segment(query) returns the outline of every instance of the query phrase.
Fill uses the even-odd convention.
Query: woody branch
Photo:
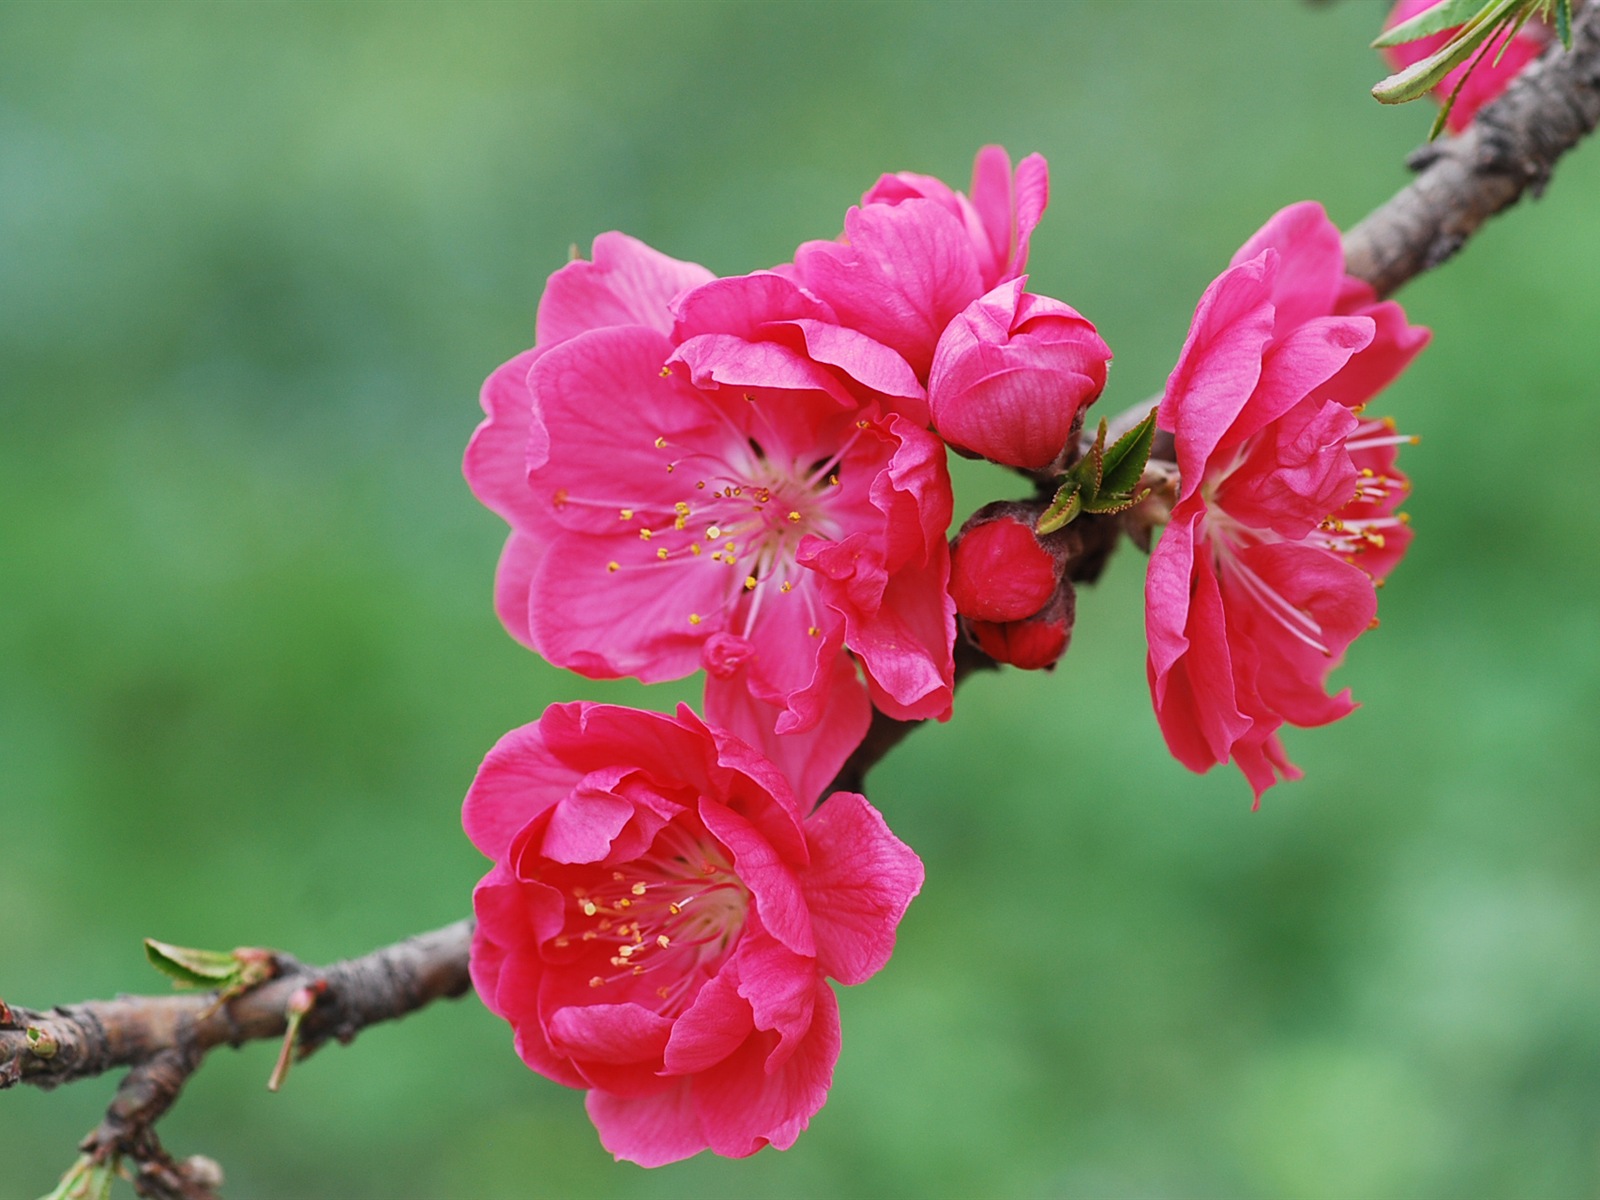
[[[101,1162],[120,1157],[132,1162],[140,1195],[196,1200],[215,1195],[216,1174],[202,1159],[177,1164],[161,1149],[152,1128],[211,1049],[285,1037],[294,998],[311,997],[294,1043],[301,1058],[332,1038],[347,1043],[368,1025],[394,1019],[467,990],[472,921],[465,920],[328,967],[308,967],[284,955],[274,956],[272,978],[229,999],[206,995],[127,996],[63,1006],[44,1012],[0,1004],[0,1090],[21,1083],[47,1088],[131,1067],[101,1124],[81,1144],[87,1158]],[[1588,4],[1574,18],[1572,51],[1553,46],[1500,99],[1482,110],[1466,133],[1413,154],[1416,179],[1344,235],[1347,270],[1385,296],[1454,256],[1490,218],[1548,184],[1556,162],[1600,123],[1600,5]],[[876,715],[866,739],[833,784],[858,791],[866,773],[916,726]],[[1087,517],[1076,525],[1079,546],[1068,576],[1091,579],[1123,530],[1118,517]],[[995,665],[971,647],[957,646],[957,676]],[[1148,402],[1113,420],[1113,428],[1138,421],[1149,409]]]

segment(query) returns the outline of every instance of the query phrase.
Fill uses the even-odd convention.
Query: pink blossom
[[[1182,483],[1177,502],[1151,559],[1146,586],[1150,681],[1159,723],[1174,755],[1196,772],[1232,758],[1259,797],[1279,776],[1299,777],[1275,735],[1283,723],[1318,726],[1354,709],[1348,691],[1330,698],[1324,680],[1349,645],[1375,618],[1374,584],[1392,568],[1410,537],[1397,508],[1408,486],[1393,464],[1400,438],[1388,422],[1362,421],[1355,412],[1422,349],[1428,331],[1407,325],[1399,305],[1375,303],[1370,289],[1345,277],[1338,232],[1318,205],[1307,203],[1277,213],[1206,290],[1157,415],[1160,427],[1174,433]]]
[[[941,333],[955,316],[985,293],[1023,272],[1029,239],[1048,202],[1048,170],[1042,156],[1030,155],[1012,172],[1009,156],[997,145],[980,150],[975,162],[970,198],[931,177],[906,173],[883,176],[846,215],[843,240],[808,242],[799,248],[792,267],[795,278],[838,315],[839,322],[897,351],[925,380]]]
[[[654,1167],[710,1149],[719,1155],[747,1156],[767,1145],[789,1148],[825,1100],[840,1045],[838,1007],[827,978],[854,985],[875,973],[892,954],[898,922],[923,882],[923,866],[861,795],[840,792],[807,818],[782,773],[748,746],[681,708],[675,717],[605,705],[575,703],[550,707],[538,722],[508,733],[487,756],[464,802],[464,824],[471,839],[495,864],[475,890],[471,978],[484,1003],[513,1026],[517,1052],[532,1069],[567,1086],[588,1089],[587,1108],[606,1148],[619,1158]]]
[[[1447,73],[1433,91],[1438,100],[1445,101],[1461,87],[1447,119],[1448,128],[1456,134],[1466,129],[1481,108],[1501,95],[1527,64],[1540,55],[1549,41],[1549,28],[1539,21],[1529,21],[1512,34],[1497,34],[1466,63]],[[1444,48],[1459,26],[1396,46],[1383,48],[1382,54],[1394,70],[1400,71]],[[1440,0],[1398,0],[1384,28],[1390,28],[1435,6]]]
[[[1057,560],[1039,542],[1029,524],[1014,517],[1004,516],[991,520],[982,520],[963,529],[952,553],[951,593],[959,615],[970,619],[994,622],[1011,621],[1029,617],[1043,608],[1056,590],[1061,574]]]
[[[927,413],[922,387],[897,354],[834,322],[832,312],[776,273],[718,281],[623,238],[608,264],[572,264],[552,277],[539,318],[561,335],[500,367],[484,385],[485,420],[468,449],[465,472],[477,495],[513,525],[497,582],[497,605],[508,630],[556,664],[598,678],[632,675],[651,683],[708,669],[707,706],[712,718],[786,760],[805,760],[811,783],[824,784],[864,733],[871,703],[900,719],[947,716],[952,696],[954,615],[946,590],[951,497],[942,444],[913,415]],[[623,247],[631,253],[628,291],[614,285]],[[812,739],[780,749],[772,737],[816,730]],[[568,277],[581,265],[587,290],[580,294]],[[847,649],[865,669],[864,689]]]
[[[939,339],[930,370],[928,400],[935,428],[949,444],[993,461],[1017,467],[1042,468],[1052,463],[1081,425],[1081,414],[1103,391],[1111,352],[1090,322],[1061,301],[1024,292],[1025,276],[1003,283],[971,304],[952,321]]]

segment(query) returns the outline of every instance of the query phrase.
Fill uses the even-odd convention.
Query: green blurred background
[[[30,1006],[163,986],[139,953],[143,935],[199,946],[276,945],[321,962],[456,919],[484,865],[458,830],[458,799],[499,734],[564,698],[669,705],[695,688],[595,684],[551,670],[500,631],[489,588],[504,527],[471,498],[458,473],[482,376],[529,342],[543,278],[597,233],[617,227],[725,274],[782,261],[802,239],[836,234],[846,207],[881,171],[914,168],[964,185],[973,151],[990,140],[1050,158],[1054,201],[1033,245],[1033,284],[1094,318],[1116,351],[1108,411],[1159,389],[1203,285],[1271,211],[1311,196],[1347,226],[1396,191],[1433,111],[1372,103],[1379,3],[1109,2],[1078,4],[7,4],[0,21],[0,996]],[[948,725],[920,732],[873,777],[873,797],[929,868],[889,969],[843,996],[845,1042],[830,1102],[792,1152],[642,1171],[603,1154],[574,1094],[522,1068],[505,1027],[468,997],[322,1053],[267,1095],[272,1046],[216,1054],[162,1128],[172,1150],[218,1157],[236,1197],[1580,1197],[1600,1189],[1600,735],[1600,524],[1588,475],[1600,454],[1592,316],[1600,306],[1600,146],[1562,165],[1546,200],[1507,216],[1403,298],[1437,342],[1380,405],[1413,433],[1415,545],[1341,677],[1366,706],[1337,727],[1287,737],[1307,780],[1270,792],[1259,814],[1233,769],[1191,777],[1162,749],[1144,685],[1140,556],[1129,548],[1081,603],[1076,645],[1056,674],[974,679]],[[46,1192],[111,1094],[111,1081],[0,1096],[0,1197]],[[997,470],[963,467],[958,511],[1014,489]]]

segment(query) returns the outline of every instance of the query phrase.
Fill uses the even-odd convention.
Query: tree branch
[[[1541,195],[1558,160],[1595,128],[1600,119],[1600,4],[1588,3],[1574,18],[1570,53],[1555,40],[1539,60],[1521,73],[1505,94],[1479,112],[1466,132],[1422,148],[1409,161],[1422,171],[1412,183],[1344,235],[1347,271],[1371,284],[1382,297],[1392,294],[1408,281],[1450,259],[1486,221],[1517,202],[1525,192]]]
[[[222,1000],[215,992],[117,998],[58,1007],[46,1013],[0,1003],[0,1089],[21,1083],[47,1088],[132,1066],[102,1124],[83,1141],[82,1150],[98,1164],[126,1156],[137,1165],[136,1185],[144,1196],[192,1198],[213,1193],[195,1189],[189,1177],[205,1171],[172,1162],[156,1142],[152,1128],[212,1048],[286,1036],[292,1003],[309,1004],[293,1042],[299,1058],[306,1057],[331,1038],[348,1043],[366,1026],[402,1017],[439,999],[459,996],[469,989],[468,958],[473,922],[462,921],[326,967],[308,967],[283,954],[273,957],[273,978],[234,997]]]

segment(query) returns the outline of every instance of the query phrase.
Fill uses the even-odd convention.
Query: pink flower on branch
[[[1409,530],[1396,510],[1408,487],[1393,463],[1400,438],[1388,422],[1364,421],[1356,414],[1426,343],[1428,331],[1408,325],[1398,304],[1375,303],[1370,289],[1346,277],[1338,232],[1317,204],[1285,208],[1252,238],[1205,293],[1159,409],[1158,424],[1174,434],[1182,484],[1168,524],[1151,558],[1146,589],[1150,679],[1158,720],[1173,755],[1196,772],[1232,758],[1259,797],[1280,776],[1299,777],[1276,736],[1281,725],[1319,726],[1353,710],[1348,692],[1329,697],[1324,681],[1351,642],[1375,621],[1375,588],[1409,543]]]
[[[890,715],[906,719],[947,716],[953,687],[953,609],[946,594],[951,497],[943,446],[913,415],[927,413],[922,387],[893,352],[833,322],[831,310],[776,273],[712,281],[682,293],[680,280],[693,270],[628,241],[629,265],[572,264],[552,278],[539,318],[564,336],[504,364],[484,385],[485,420],[468,450],[465,473],[475,492],[513,525],[497,583],[497,605],[509,630],[553,662],[592,677],[632,675],[651,683],[708,668],[708,712],[781,758],[802,757],[817,775],[843,759],[865,733],[870,700]],[[814,730],[813,739],[780,752],[771,737]],[[864,689],[845,650],[860,659]],[[580,266],[587,291],[570,286]]]
[[[464,824],[471,839],[495,864],[476,889],[472,979],[486,1005],[514,1026],[517,1052],[531,1068],[565,1085],[589,1089],[588,1109],[605,1147],[618,1157],[652,1167],[710,1150],[730,1157],[790,1146],[824,1102],[840,1047],[837,1004],[827,978],[854,985],[873,975],[892,954],[897,924],[923,881],[922,865],[859,794],[837,793],[807,819],[783,774],[751,748],[682,708],[675,718],[603,704],[553,705],[538,722],[506,734],[487,757],[465,801]]]

